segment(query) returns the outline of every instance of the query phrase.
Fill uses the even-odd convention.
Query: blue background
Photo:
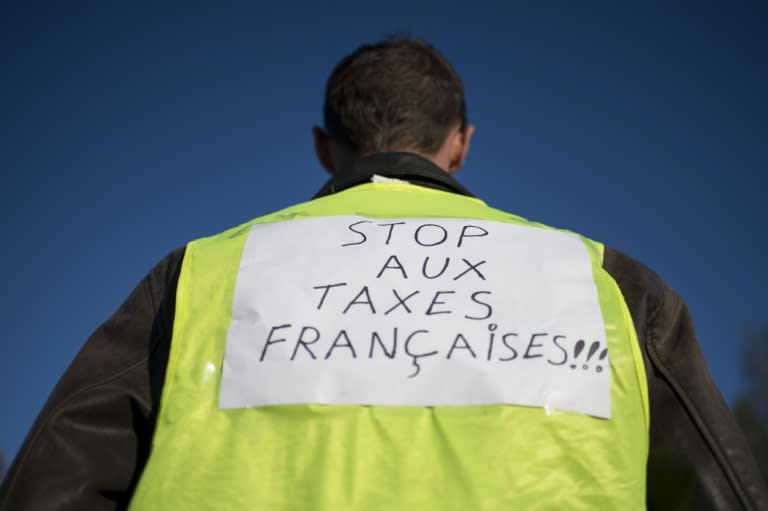
[[[0,307],[0,448],[12,458],[52,387],[92,330],[111,314],[143,276],[164,254],[192,239],[208,235],[311,196],[326,179],[311,149],[311,125],[320,123],[323,84],[335,62],[361,44],[403,31],[430,41],[452,61],[465,82],[470,120],[478,126],[468,161],[456,178],[489,204],[552,225],[572,229],[633,255],[658,272],[687,300],[715,380],[730,401],[741,389],[740,360],[742,329],[766,320],[768,305],[766,203],[768,151],[768,9],[764,2],[662,2],[625,7],[615,2],[510,2],[501,7],[480,2],[294,3],[271,5],[221,3],[145,4],[72,2],[0,4],[0,268],[3,284]]]

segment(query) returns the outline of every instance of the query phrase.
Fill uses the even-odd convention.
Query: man
[[[359,49],[338,64],[326,85],[324,128],[313,128],[318,160],[332,176],[315,198],[172,252],[149,273],[114,316],[96,331],[55,388],[17,457],[0,493],[1,509],[373,509],[768,509],[765,485],[741,435],[707,371],[684,303],[657,276],[630,258],[590,240],[489,208],[450,177],[464,163],[475,127],[467,123],[462,83],[448,62],[428,44],[408,39],[393,39]]]

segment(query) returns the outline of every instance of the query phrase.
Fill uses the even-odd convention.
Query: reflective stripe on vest
[[[490,208],[476,199],[405,184],[371,183],[285,209],[187,246],[178,286],[172,344],[150,456],[129,509],[370,510],[481,510],[644,509],[648,429],[647,388],[633,323],[617,285],[602,268],[603,249],[601,244]],[[520,289],[498,279],[515,280],[502,272],[504,254],[481,258],[483,247],[495,242],[485,221],[503,224],[498,231],[514,236],[548,235],[557,242],[577,239],[584,253],[602,331],[592,337],[547,329],[546,318],[532,319],[543,304],[568,304],[567,291],[548,286],[530,298],[531,313],[516,321],[512,317],[527,307]],[[346,228],[342,244],[332,235],[315,237],[302,228],[304,218]],[[335,266],[318,245],[326,238],[344,246],[337,273],[324,280],[316,273]],[[544,277],[563,268],[555,258],[549,267],[525,259],[525,248],[516,260]],[[251,244],[273,239],[280,247],[262,247],[269,257],[250,259]],[[589,306],[566,323],[589,329]],[[307,293],[285,297],[307,275]],[[439,243],[450,244],[452,252],[422,252]],[[306,239],[280,241],[283,233],[308,233]],[[303,261],[306,254],[318,257],[318,269]],[[404,351],[409,334],[424,332]],[[592,395],[602,388],[607,381],[607,399]],[[531,240],[531,253],[547,254]],[[550,314],[569,314],[558,305]],[[386,219],[404,222],[390,228]],[[368,281],[357,281],[372,268]],[[436,254],[426,263],[422,254]]]

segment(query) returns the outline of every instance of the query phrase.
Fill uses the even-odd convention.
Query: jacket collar
[[[351,187],[370,182],[374,174],[386,177],[404,180],[414,185],[427,187],[468,196],[473,195],[445,171],[427,159],[413,153],[401,152],[389,152],[376,154],[356,159],[351,161],[324,184],[314,198],[322,197]]]

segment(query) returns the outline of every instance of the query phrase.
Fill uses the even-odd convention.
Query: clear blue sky
[[[768,168],[768,7],[764,2],[661,2],[624,7],[617,2],[506,2],[502,8],[479,2],[279,3],[279,7],[219,2],[135,6],[133,2],[73,2],[3,2],[0,6],[0,266],[4,291],[0,297],[0,448],[11,458],[54,384],[93,329],[113,311],[154,263],[177,246],[311,196],[325,179],[311,149],[310,127],[320,122],[323,84],[334,63],[359,45],[401,31],[427,39],[447,55],[465,80],[470,120],[478,126],[467,165],[456,177],[491,205],[552,225],[572,229],[634,255],[664,277],[688,301],[711,372],[727,399],[732,400],[742,385],[739,364],[742,329],[768,320],[768,240],[766,195]]]

